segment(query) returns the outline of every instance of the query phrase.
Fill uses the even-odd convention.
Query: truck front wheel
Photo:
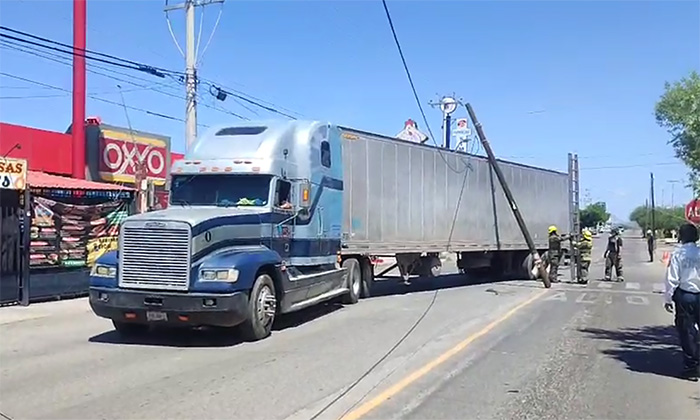
[[[342,303],[345,304],[354,304],[358,302],[360,296],[363,283],[362,278],[361,266],[358,260],[353,258],[344,260],[341,266],[347,270],[346,284],[349,290],[349,292],[343,296]]]
[[[266,274],[261,274],[257,278],[250,293],[248,304],[248,316],[245,322],[240,327],[242,338],[247,341],[256,341],[265,338],[271,334],[272,327],[276,314],[277,304],[274,285],[271,277]]]

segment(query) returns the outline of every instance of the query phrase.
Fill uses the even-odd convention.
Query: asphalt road
[[[258,343],[239,343],[234,335],[216,331],[182,331],[154,336],[127,343],[113,333],[110,322],[92,316],[85,299],[0,309],[0,412],[13,419],[182,419],[195,418],[268,419],[408,418],[412,419],[517,418],[696,419],[700,417],[700,385],[675,378],[680,364],[671,316],[663,311],[660,289],[664,265],[645,262],[644,242],[629,237],[625,244],[625,283],[592,282],[586,286],[561,282],[548,291],[536,282],[520,281],[468,285],[461,276],[448,276],[432,281],[416,281],[408,288],[388,279],[380,286],[379,295],[353,306],[326,305],[281,319],[271,337]],[[592,277],[602,277],[602,260],[594,262]],[[599,258],[603,251],[596,243],[593,254]]]

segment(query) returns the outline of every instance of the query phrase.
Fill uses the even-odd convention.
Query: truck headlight
[[[95,264],[91,270],[91,276],[94,276],[110,278],[115,278],[117,274],[117,268],[113,266],[104,265],[100,264]]]
[[[239,274],[238,270],[230,268],[232,269],[204,269],[200,271],[199,277],[200,281],[213,282],[236,282]]]

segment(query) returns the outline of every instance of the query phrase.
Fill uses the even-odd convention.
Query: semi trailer
[[[238,327],[245,340],[259,340],[269,335],[276,316],[337,298],[350,305],[372,294],[374,275],[373,257],[395,257],[400,275],[406,280],[413,275],[439,276],[442,253],[454,254],[459,270],[467,275],[484,272],[496,279],[511,277],[534,279],[533,258],[486,158],[317,121],[279,121],[213,126],[194,143],[183,159],[172,165],[169,209],[130,216],[121,225],[118,250],[103,255],[91,269],[89,300],[95,314],[112,320],[117,331],[126,334],[144,332],[152,325]],[[563,231],[569,230],[569,174],[500,160],[501,167],[540,253],[548,247],[547,226],[556,224]]]

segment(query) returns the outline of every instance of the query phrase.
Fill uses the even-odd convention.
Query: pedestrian
[[[679,238],[682,244],[673,251],[666,273],[665,290],[665,309],[671,313],[675,313],[675,325],[683,353],[683,368],[680,376],[693,381],[698,381],[700,365],[700,345],[698,328],[700,328],[700,248],[695,244],[698,240],[698,229],[692,224],[684,224],[679,231]]]
[[[656,247],[655,238],[653,232],[649,229],[646,234],[647,245],[649,256],[650,262],[654,262],[654,251]]]
[[[561,236],[558,234],[558,230],[556,226],[552,225],[548,227],[549,241],[548,255],[549,271],[549,278],[551,282],[558,282],[558,269],[562,252],[561,242],[569,237],[567,235]]]
[[[592,259],[592,250],[593,244],[591,231],[585,228],[582,233],[582,240],[578,243],[578,247],[580,259],[580,274],[579,283],[584,284],[588,284],[588,278],[589,270]]]
[[[622,282],[624,281],[622,259],[621,252],[623,244],[617,228],[613,228],[609,237],[605,253],[604,252],[605,266],[605,281],[611,281],[612,277],[612,268],[614,267],[617,281]]]

